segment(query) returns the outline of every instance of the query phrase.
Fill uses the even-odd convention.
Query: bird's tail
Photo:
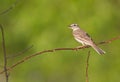
[[[106,53],[104,52],[106,51],[104,51],[97,46],[98,45],[92,44],[94,45],[91,45],[94,50],[99,54],[101,55]]]

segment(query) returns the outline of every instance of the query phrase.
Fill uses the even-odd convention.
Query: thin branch
[[[7,56],[7,59],[16,57],[21,55],[22,54],[23,54],[33,47],[33,45],[29,47],[24,49],[24,50],[21,51],[16,54],[11,56]]]
[[[82,46],[78,48],[59,48],[47,50],[41,51],[26,57],[25,57],[21,60],[14,64],[8,68],[7,67],[7,71],[11,70],[12,69],[18,65],[28,60],[29,59],[30,59],[38,55],[40,55],[44,53],[53,52],[57,51],[70,50],[75,50],[75,51],[79,49],[89,48],[91,46]],[[111,43],[111,42],[115,40],[120,39],[120,36],[119,36],[115,38],[112,38],[112,39],[102,42],[98,43],[98,45]],[[0,74],[4,73],[5,71],[4,70],[0,72]]]
[[[1,32],[2,36],[2,44],[4,57],[4,69],[6,80],[6,82],[8,82],[8,78],[7,65],[7,57],[6,50],[5,41],[4,34],[4,30],[2,25],[0,25]]]
[[[86,64],[86,82],[89,82],[88,72],[89,62],[90,54],[90,50],[88,53]]]
[[[7,13],[15,7],[19,0],[16,0],[12,5],[5,10],[0,13],[0,15],[3,15]]]
[[[100,44],[111,43],[112,41],[120,39],[120,36],[116,36],[118,37],[115,37],[109,40],[105,41],[99,43],[98,46]]]

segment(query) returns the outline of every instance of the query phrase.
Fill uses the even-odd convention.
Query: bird
[[[70,27],[68,28],[72,29],[72,33],[74,37],[74,38],[77,42],[82,43],[83,46],[88,45],[92,47],[97,53],[101,55],[106,53],[106,52],[102,50],[102,49],[98,47],[89,35],[89,34],[80,28],[78,24],[72,24],[68,26]]]

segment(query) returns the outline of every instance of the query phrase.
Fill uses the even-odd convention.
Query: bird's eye
[[[74,26],[77,26],[77,24],[74,24]]]
[[[76,24],[71,24],[70,26],[72,27],[73,26],[79,26]]]

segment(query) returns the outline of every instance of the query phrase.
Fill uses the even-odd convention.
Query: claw
[[[76,47],[76,48],[73,49],[76,51],[80,50]]]

